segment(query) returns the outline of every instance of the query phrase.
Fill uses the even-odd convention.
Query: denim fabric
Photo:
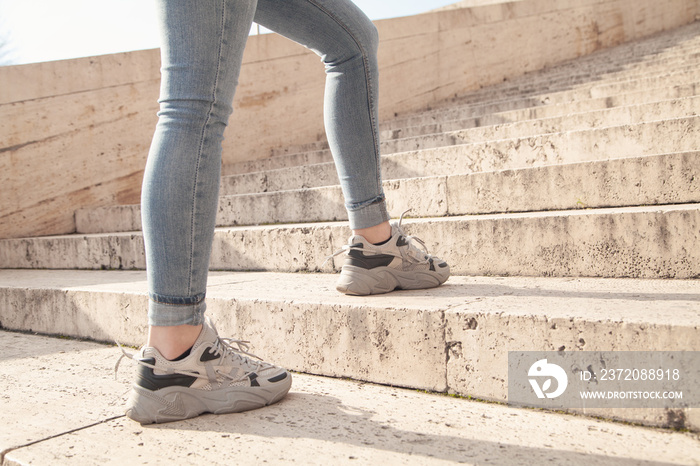
[[[147,161],[142,194],[142,215],[149,287],[149,325],[197,325],[203,321],[207,274],[217,208],[223,134],[229,118],[245,45],[253,20],[317,52],[325,65],[326,81],[324,110],[326,131],[344,195],[352,229],[372,227],[389,219],[381,185],[377,113],[377,31],[369,19],[349,0],[157,0],[160,21],[162,73],[159,119]]]

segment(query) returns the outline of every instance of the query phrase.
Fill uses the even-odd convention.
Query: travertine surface
[[[700,238],[700,209],[697,204],[655,206],[477,215],[404,220],[406,233],[428,241],[429,252],[449,262],[453,274],[472,275],[580,276],[598,277],[691,278],[700,276],[700,250],[696,247]],[[346,223],[334,222],[219,228],[215,233],[210,266],[212,270],[248,270],[285,272],[308,271],[332,271],[342,265],[342,255],[324,264],[324,259],[346,244],[350,231]],[[145,265],[141,232],[47,237],[0,241],[0,260],[6,268],[97,269],[143,269]]]
[[[0,408],[4,414],[0,429],[2,466],[30,464],[359,464],[530,464],[534,463],[628,465],[698,464],[700,443],[694,435],[612,423],[594,419],[520,409],[383,386],[296,374],[290,394],[278,404],[262,409],[230,415],[206,415],[190,420],[160,425],[142,426],[116,413],[121,411],[131,372],[126,362],[114,382],[112,369],[119,350],[95,344],[0,332],[3,351]]]
[[[74,230],[73,209],[138,202],[143,166],[154,128],[158,85],[158,54],[156,50],[0,68],[0,182],[0,238],[67,233]],[[380,35],[380,117],[424,109],[437,102],[448,101],[464,93],[608,47],[688,24],[700,13],[700,8],[696,0],[668,0],[662,3],[652,0],[532,0],[449,10],[377,22]],[[324,139],[322,104],[325,75],[318,57],[281,37],[269,34],[249,38],[237,93],[236,108],[224,141],[224,164],[264,158],[289,145],[302,144]]]
[[[390,180],[384,182],[388,211],[397,213],[409,210],[412,217],[438,217],[487,213],[522,212],[647,205],[684,204],[700,202],[700,152],[682,152],[678,153],[495,171],[475,173]],[[340,186],[322,187],[224,196],[220,197],[217,224],[221,226],[348,220]],[[141,231],[140,205],[130,205],[81,210],[75,213],[79,233],[107,233]]]
[[[451,277],[445,285],[431,290],[403,291],[368,297],[354,297],[338,294],[333,287],[337,276],[316,274],[230,273],[210,273],[207,308],[222,333],[252,341],[254,353],[298,371],[438,391],[444,391],[501,401],[507,398],[507,352],[513,350],[628,350],[700,351],[700,284],[695,280],[577,279],[506,277]],[[0,324],[3,328],[55,333],[139,345],[144,340],[147,307],[145,274],[141,272],[0,270]],[[700,429],[699,419],[686,409],[679,420],[664,410],[592,410],[587,413],[653,424]]]

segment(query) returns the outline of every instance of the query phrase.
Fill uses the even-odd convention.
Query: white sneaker
[[[368,242],[363,236],[355,235],[349,239],[349,243],[333,255],[348,251],[336,288],[340,292],[351,295],[365,295],[385,293],[398,289],[423,289],[439,286],[447,280],[450,274],[449,264],[419,248],[413,242],[419,243],[425,249],[425,244],[418,238],[406,235],[401,226],[403,214],[398,223],[392,223],[392,236],[386,244],[374,245]]]
[[[284,369],[255,359],[260,359],[248,352],[247,342],[219,338],[214,326],[207,317],[203,328],[189,355],[181,360],[173,361],[165,359],[154,347],[143,347],[137,356],[124,352],[124,356],[131,358],[139,364],[131,395],[127,403],[126,416],[143,424],[167,422],[192,418],[204,413],[216,414],[238,412],[259,408],[280,401],[289,391],[292,381],[291,374]]]

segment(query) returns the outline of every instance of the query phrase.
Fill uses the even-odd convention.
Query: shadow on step
[[[551,438],[561,434],[552,427],[538,425],[527,443],[542,443],[540,439],[549,439],[541,446],[524,446],[507,442],[507,436],[503,436],[504,444],[497,440],[483,441],[485,424],[517,427],[523,420],[512,422],[520,417],[534,417],[529,422],[543,421],[541,413],[531,413],[513,408],[503,408],[489,414],[502,419],[483,420],[492,417],[480,414],[486,405],[473,407],[476,413],[469,412],[465,417],[464,410],[459,409],[454,420],[443,414],[441,420],[431,419],[425,423],[435,423],[434,427],[421,430],[443,431],[453,429],[462,436],[452,435],[427,434],[397,427],[409,421],[400,422],[399,418],[412,415],[403,404],[403,397],[412,397],[416,393],[398,391],[394,402],[387,406],[378,406],[376,412],[345,404],[338,398],[326,395],[292,392],[281,403],[260,410],[231,415],[205,416],[188,421],[161,425],[143,426],[144,429],[210,432],[212,440],[243,435],[275,442],[275,438],[297,439],[302,442],[307,439],[335,444],[337,451],[347,450],[348,460],[374,455],[371,450],[382,450],[411,456],[420,464],[420,457],[473,464],[535,464],[549,462],[560,464],[634,465],[660,465],[666,463],[555,449]],[[364,388],[362,384],[349,386],[349,391],[362,392]],[[388,411],[390,412],[390,420],[379,418]],[[424,417],[430,413],[416,413],[415,416]],[[419,394],[425,398],[438,395]],[[280,451],[280,459],[286,455]]]
[[[595,299],[637,301],[696,301],[700,303],[700,293],[668,292],[625,292],[619,291],[626,288],[624,283],[629,282],[631,286],[635,279],[555,278],[557,279],[535,277],[531,278],[516,277],[512,278],[472,277],[451,277],[447,283],[439,287],[425,290],[398,290],[388,295],[400,300],[400,296],[409,299],[420,297],[443,298],[464,298],[473,297],[494,298],[506,296]],[[515,282],[513,285],[496,283],[501,280]],[[638,284],[635,288],[641,288]]]

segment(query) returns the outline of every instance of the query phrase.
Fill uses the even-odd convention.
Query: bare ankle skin
[[[174,359],[180,356],[192,346],[200,334],[202,329],[202,324],[195,326],[190,325],[170,326],[150,326],[149,329],[147,346],[155,347],[166,359]]]
[[[378,225],[368,228],[353,230],[353,235],[360,235],[364,237],[367,241],[373,244],[379,243],[385,241],[391,237],[391,227],[388,221]]]

